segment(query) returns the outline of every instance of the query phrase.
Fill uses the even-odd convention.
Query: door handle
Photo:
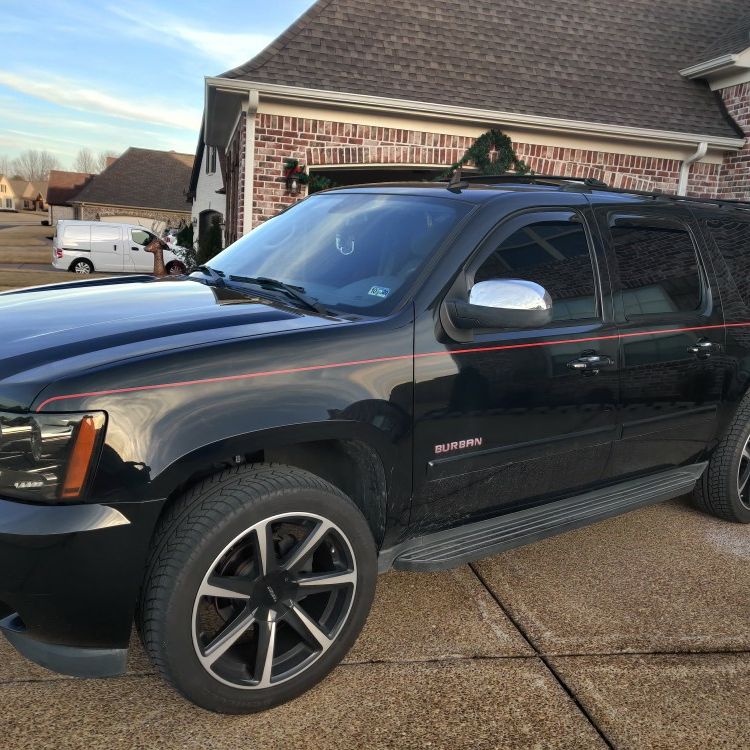
[[[132,246],[131,249],[133,251],[137,251],[140,249],[136,246]]]
[[[718,345],[707,339],[701,339],[693,345],[687,347],[687,352],[695,355],[699,359],[708,359],[714,351],[718,350]]]
[[[613,364],[613,360],[609,356],[592,353],[585,353],[582,356],[567,363],[568,368],[588,374],[594,375],[598,374],[600,368],[604,366],[608,366]]]
[[[117,249],[117,245],[113,245],[114,250],[116,253]]]

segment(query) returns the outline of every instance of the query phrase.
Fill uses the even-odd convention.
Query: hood
[[[33,390],[33,395],[54,380],[85,368],[90,369],[124,359],[170,349],[232,339],[335,324],[341,321],[257,297],[249,297],[231,289],[214,287],[194,280],[180,279],[156,280],[150,277],[125,277],[121,279],[82,281],[0,294],[0,408],[10,408],[31,400],[28,395]]]

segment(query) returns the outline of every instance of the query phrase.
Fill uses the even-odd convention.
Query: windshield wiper
[[[272,290],[278,290],[300,303],[312,311],[322,314],[328,314],[328,310],[316,299],[306,294],[304,288],[286,283],[279,280],[266,277],[249,277],[230,275],[229,279],[240,283],[251,284]]]
[[[206,265],[202,265],[195,268],[194,270],[202,273],[210,277],[216,284],[216,286],[223,287],[227,285],[224,279],[225,274],[222,272]]]

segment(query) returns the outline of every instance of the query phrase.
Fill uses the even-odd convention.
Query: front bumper
[[[21,654],[47,668],[77,676],[107,676],[124,672],[136,600],[143,575],[149,541],[163,501],[57,506],[41,506],[0,499],[0,608],[13,613],[0,622],[0,629]]]

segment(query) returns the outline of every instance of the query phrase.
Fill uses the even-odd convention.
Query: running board
[[[379,569],[381,573],[393,568],[400,570],[423,571],[444,570],[574,529],[648,505],[676,497],[691,491],[708,464],[704,462],[621,483],[561,500],[415,538],[379,552]]]

